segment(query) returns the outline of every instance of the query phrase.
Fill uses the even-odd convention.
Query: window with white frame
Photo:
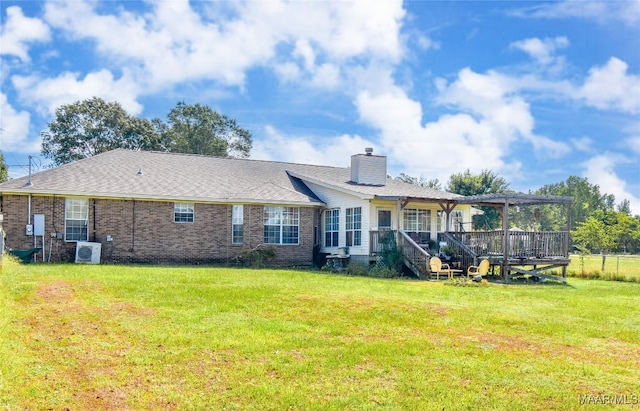
[[[244,210],[243,205],[232,205],[232,244],[243,244],[244,219]]]
[[[65,241],[88,241],[88,212],[89,208],[88,203],[88,199],[72,198],[65,198]]]
[[[445,231],[444,226],[445,228],[446,218],[446,214],[444,211],[440,210],[438,211],[437,212],[437,231],[439,232],[443,232]]]
[[[463,218],[463,214],[461,210],[454,210],[450,212],[449,221],[450,226],[448,230],[445,230],[446,222],[446,214],[444,211],[440,210],[437,215],[437,226],[439,232],[450,231],[460,231],[460,227],[462,227]]]
[[[299,207],[268,206],[264,206],[264,243],[271,244],[299,244]]]
[[[174,222],[179,223],[194,223],[194,203],[174,203]]]
[[[339,209],[333,209],[329,210],[325,210],[324,213],[325,243],[325,247],[338,247],[339,225]]]
[[[346,208],[346,222],[345,226],[346,232],[346,246],[362,246],[362,211],[361,207],[357,207],[353,208]]]
[[[463,231],[463,214],[461,210],[453,210],[451,213],[450,217],[453,231]]]
[[[431,223],[431,210],[421,209],[405,209],[403,212],[403,227],[405,232],[410,235],[413,240],[420,244],[426,244],[430,241]]]

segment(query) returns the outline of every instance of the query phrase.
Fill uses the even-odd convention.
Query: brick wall
[[[256,246],[263,243],[263,205],[244,205],[244,244],[231,244],[231,204],[194,204],[194,223],[174,223],[174,202],[130,200],[89,199],[89,218],[88,225],[89,241],[102,243],[101,261],[106,262],[135,263],[182,263],[191,264],[228,263],[239,252],[247,248]],[[51,261],[74,261],[76,244],[64,241],[64,217],[65,197],[33,196],[31,203],[31,214],[45,214],[45,260],[51,255]],[[272,265],[279,266],[308,265],[312,264],[316,208],[300,207],[299,245],[276,245],[278,256]],[[25,227],[28,221],[28,196],[2,195],[2,205],[7,247],[18,249],[33,248],[34,237],[25,235]],[[52,233],[59,233],[59,237],[51,237]],[[42,260],[42,254],[38,254],[38,260]],[[107,241],[107,236],[111,237],[113,241]],[[41,246],[39,236],[37,247]]]

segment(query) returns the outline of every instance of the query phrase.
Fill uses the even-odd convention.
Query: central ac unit
[[[76,254],[75,263],[100,264],[101,247],[101,243],[88,242],[84,242],[78,241],[76,248]]]

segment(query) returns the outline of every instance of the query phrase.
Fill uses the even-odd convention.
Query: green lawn
[[[569,278],[569,285],[492,285],[484,287],[457,287],[433,282],[370,279],[315,272],[190,267],[39,265],[19,265],[5,260],[0,285],[0,409],[73,410],[95,409],[356,410],[368,409],[429,410],[571,410],[594,409],[583,402],[619,401],[623,409],[637,409],[640,392],[640,284]]]

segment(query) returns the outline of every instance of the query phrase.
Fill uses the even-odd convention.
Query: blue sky
[[[388,155],[389,174],[439,179],[444,185],[452,173],[489,169],[506,179],[512,189],[526,191],[566,180],[570,175],[583,176],[619,201],[630,199],[634,214],[640,214],[640,1],[568,1],[564,2],[450,1],[220,1],[193,2],[183,1],[1,1],[0,144],[12,177],[26,174],[27,156],[32,155],[41,167],[48,162],[40,153],[41,134],[58,106],[97,96],[109,101],[118,101],[134,116],[163,118],[178,101],[205,104],[235,119],[254,136],[253,159],[349,166],[350,156],[372,146],[376,154]]]

